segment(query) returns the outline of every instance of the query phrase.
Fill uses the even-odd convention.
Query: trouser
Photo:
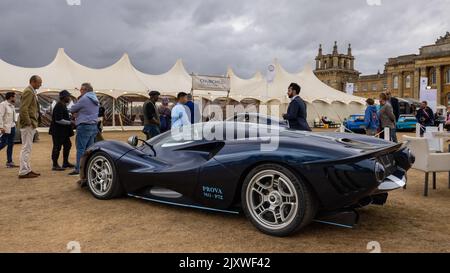
[[[397,135],[397,131],[396,128],[392,128],[394,129],[390,129],[390,140],[393,142],[398,143]]]
[[[21,135],[22,147],[20,157],[20,164],[19,175],[26,175],[30,173],[32,171],[31,166],[31,154],[34,136],[36,132],[36,129],[35,129],[30,126],[20,129]]]
[[[147,140],[148,140],[160,134],[161,133],[160,130],[159,126],[155,125],[145,125],[144,128],[143,132],[146,134]]]
[[[52,155],[53,166],[58,166],[58,161],[61,149],[63,148],[63,165],[68,164],[69,162],[69,157],[72,144],[69,136],[62,137],[58,136],[52,135],[53,144]]]
[[[102,134],[103,129],[103,125],[102,122],[99,122],[97,123],[98,133],[96,137],[95,142],[100,142],[105,140]]]
[[[88,124],[81,124],[79,125],[78,125],[76,130],[77,134],[76,137],[77,159],[75,170],[79,172],[80,168],[80,162],[81,158],[87,149],[94,144],[96,136],[97,136],[98,132],[97,124],[90,125]]]
[[[3,134],[0,139],[0,150],[7,146],[7,163],[11,163],[13,162],[12,158],[14,142],[16,128],[14,126],[11,130],[10,134]]]

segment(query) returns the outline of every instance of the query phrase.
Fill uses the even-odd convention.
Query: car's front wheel
[[[109,155],[103,152],[98,152],[91,157],[88,162],[87,167],[87,183],[90,191],[96,199],[107,200],[115,198],[120,196],[123,192],[122,187],[117,176],[116,169],[114,163],[109,156]]]
[[[274,164],[265,164],[257,167],[248,174],[243,184],[241,196],[242,204],[243,209],[248,219],[261,231],[269,235],[276,236],[288,236],[297,231],[311,222],[315,216],[317,209],[317,205],[315,197],[307,185],[302,181],[290,170],[282,166]]]

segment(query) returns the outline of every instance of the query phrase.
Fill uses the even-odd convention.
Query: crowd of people
[[[160,134],[175,128],[179,128],[201,122],[202,118],[201,117],[200,107],[193,100],[192,95],[184,92],[177,93],[177,102],[175,106],[171,108],[169,106],[169,99],[164,98],[160,107],[156,107],[161,95],[159,91],[149,91],[149,99],[143,104],[144,127],[143,132],[146,136],[148,140]]]
[[[102,141],[102,122],[105,116],[105,109],[101,104],[90,83],[82,83],[80,90],[81,95],[69,110],[67,106],[71,103],[72,95],[66,90],[59,92],[59,100],[53,108],[52,117],[49,133],[52,137],[53,145],[51,156],[53,171],[64,171],[68,169],[74,169],[69,175],[79,175],[80,169],[80,159],[87,149],[97,141]],[[18,174],[20,179],[36,178],[41,175],[31,168],[31,155],[34,137],[38,126],[39,107],[37,97],[37,90],[42,86],[42,79],[36,75],[30,78],[29,85],[22,93],[19,116],[18,121],[15,109],[16,101],[16,95],[13,91],[6,94],[6,100],[0,103],[0,151],[7,146],[7,168],[19,168]],[[150,139],[169,130],[201,122],[202,118],[199,105],[193,101],[192,95],[184,92],[178,93],[176,105],[170,108],[168,99],[163,97],[161,106],[157,106],[161,94],[157,91],[149,91],[149,99],[143,104],[144,124],[143,133]],[[380,106],[376,107],[374,99],[368,99],[365,115],[366,133],[371,136],[379,135],[383,138],[384,128],[389,128],[391,141],[397,142],[396,129],[396,124],[399,118],[399,101],[389,92],[380,94],[379,98]],[[296,83],[292,83],[288,88],[287,96],[291,99],[287,112],[283,116],[291,129],[306,131],[311,131],[307,121],[307,103],[300,97],[301,87]],[[433,126],[434,113],[424,100],[417,112],[416,117],[421,126],[423,135],[426,126]],[[20,154],[19,167],[13,161],[13,150],[16,127],[20,128],[22,147]],[[76,161],[75,165],[69,162],[73,136],[76,136]],[[446,115],[445,127],[450,131],[450,106]],[[62,164],[59,164],[61,149],[63,153]]]
[[[384,138],[384,129],[389,128],[390,135],[389,137],[391,141],[398,142],[397,137],[397,123],[400,117],[399,108],[400,110],[398,98],[393,97],[390,91],[380,94],[379,99],[380,105],[379,107],[375,105],[375,100],[370,98],[366,100],[367,106],[365,113],[365,126],[367,135],[374,136],[378,135],[382,138]],[[422,138],[426,130],[426,127],[435,126],[435,114],[429,106],[427,101],[422,101],[419,109],[415,111],[415,114],[417,121],[421,126],[420,133]],[[448,107],[445,122],[445,128],[450,131],[450,107]]]
[[[59,100],[53,109],[52,118],[49,133],[52,137],[53,145],[51,157],[53,171],[62,171],[73,168],[73,171],[68,175],[79,175],[80,167],[80,160],[85,151],[98,139],[104,139],[101,135],[101,127],[99,123],[104,115],[104,107],[103,110],[91,84],[87,83],[82,83],[80,90],[81,94],[77,102],[69,110],[67,106],[71,101],[71,94],[66,90],[59,92]],[[38,126],[39,108],[37,97],[37,91],[42,85],[42,78],[36,75],[30,78],[29,85],[22,93],[18,120],[17,120],[15,108],[15,93],[6,93],[6,100],[0,104],[0,150],[7,146],[7,168],[19,168],[19,179],[28,179],[40,177],[40,174],[32,169],[31,164],[31,156],[35,134]],[[20,129],[22,148],[20,154],[19,166],[15,165],[12,159],[14,141],[16,129],[16,123]],[[75,135],[74,130],[76,127],[76,164],[69,163],[69,158],[72,147],[71,137]],[[58,163],[61,150],[63,150],[63,157],[62,166]]]
[[[52,138],[53,146],[51,156],[53,171],[64,171],[68,169],[74,169],[69,175],[78,177],[80,170],[80,160],[85,151],[97,141],[104,140],[102,133],[102,123],[105,116],[105,109],[100,102],[90,83],[82,83],[80,90],[80,95],[76,103],[72,105],[70,109],[67,107],[72,100],[71,94],[66,90],[59,92],[59,100],[53,108],[49,133]],[[42,78],[36,75],[30,78],[29,85],[22,93],[18,119],[16,115],[16,95],[13,91],[6,94],[6,100],[0,104],[0,151],[7,146],[7,168],[19,168],[18,179],[30,179],[40,177],[39,173],[34,171],[31,166],[31,156],[34,138],[38,128],[39,107],[37,96],[37,91],[42,85]],[[199,106],[193,100],[192,95],[182,92],[178,93],[176,105],[170,110],[168,99],[164,98],[160,107],[156,106],[160,96],[159,91],[151,91],[143,107],[144,111],[144,132],[148,139],[152,138],[173,128],[179,128],[202,121]],[[20,128],[22,147],[18,166],[13,161],[13,149],[17,123]],[[71,139],[75,135],[76,149],[76,163],[72,164],[69,160],[72,144]],[[58,164],[62,149],[62,164]]]

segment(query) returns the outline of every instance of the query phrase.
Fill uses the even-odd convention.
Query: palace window
[[[405,80],[405,87],[407,88],[411,88],[411,75],[408,75]]]
[[[437,78],[436,71],[434,68],[431,72],[431,78],[430,76],[431,80],[431,85],[436,85],[437,81]]]
[[[446,74],[446,83],[450,84],[450,68],[448,68]]]
[[[394,76],[393,79],[393,89],[398,89],[399,85],[399,78],[398,76]]]
[[[366,83],[365,82],[362,86],[363,91],[368,91],[368,84]]]
[[[377,85],[378,84],[374,83],[372,85],[372,91],[377,91],[378,87],[377,89]]]

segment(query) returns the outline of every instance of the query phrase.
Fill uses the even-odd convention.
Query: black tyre
[[[119,197],[123,194],[123,190],[122,186],[119,181],[114,163],[111,159],[109,155],[103,152],[98,152],[91,157],[88,162],[86,170],[87,183],[90,191],[95,198],[102,200],[107,200]]]
[[[241,193],[242,207],[247,217],[257,229],[269,235],[282,237],[291,235],[311,223],[317,212],[317,202],[315,197],[307,185],[302,181],[290,170],[282,166],[275,164],[264,164],[253,169],[247,176],[244,181]]]

